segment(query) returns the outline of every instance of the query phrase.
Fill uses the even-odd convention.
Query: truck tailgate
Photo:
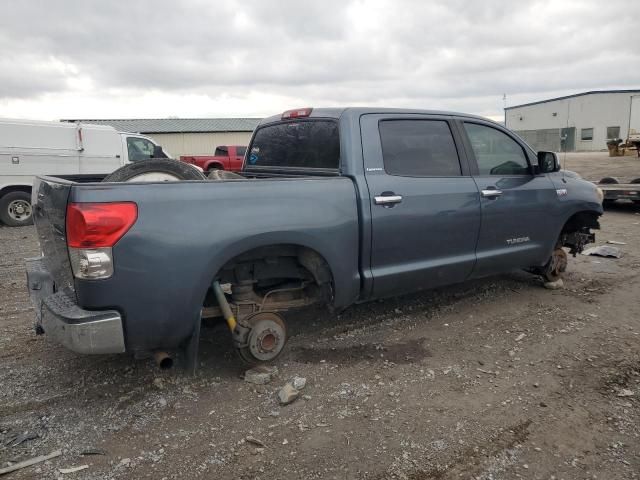
[[[34,220],[42,252],[44,256],[43,260],[47,269],[53,278],[56,291],[63,291],[75,299],[73,277],[67,249],[65,219],[67,204],[72,182],[48,177],[37,177],[34,183],[32,203]]]

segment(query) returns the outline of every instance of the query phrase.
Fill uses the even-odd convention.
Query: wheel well
[[[281,244],[259,247],[245,252],[234,257],[224,264],[212,280],[217,280],[222,284],[230,284],[232,304],[247,303],[264,306],[268,297],[279,310],[322,302],[333,305],[333,291],[334,285],[332,273],[327,262],[317,251],[304,246],[289,244]],[[210,289],[205,299],[205,305],[215,305]]]
[[[209,171],[213,169],[220,169],[224,170],[224,166],[221,163],[217,162],[212,162],[208,164],[207,163],[205,170],[205,171]]]
[[[20,185],[11,185],[13,186],[8,186],[1,189],[0,192],[0,197],[1,197],[8,193],[19,191],[25,192],[30,194],[32,190],[32,186]]]
[[[556,247],[561,246],[568,247],[572,255],[582,252],[586,244],[595,242],[595,236],[590,229],[599,229],[600,225],[598,220],[599,214],[593,211],[582,211],[574,214],[566,221],[559,236]]]
[[[221,268],[219,275],[221,281],[231,283],[248,280],[259,281],[277,278],[311,278],[319,285],[331,283],[333,279],[330,268],[324,258],[316,251],[307,247],[286,244],[260,247],[250,250],[234,257]]]
[[[582,211],[574,214],[566,221],[561,232],[563,234],[575,233],[585,228],[590,228],[599,229],[600,225],[598,219],[600,215],[596,212],[590,211]]]

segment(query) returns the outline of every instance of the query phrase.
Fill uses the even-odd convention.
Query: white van
[[[24,120],[0,119],[0,221],[7,225],[14,226],[31,224],[31,188],[35,175],[49,175],[77,181],[99,181],[107,175],[127,163],[152,158],[169,158],[168,154],[150,138],[137,134],[118,132],[113,127],[88,124]]]

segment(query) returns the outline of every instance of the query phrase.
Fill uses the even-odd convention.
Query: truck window
[[[217,147],[216,148],[214,152],[214,156],[228,156],[228,148],[226,147],[219,147],[221,146]]]
[[[246,152],[246,146],[238,146],[236,150],[238,156],[244,156]]]
[[[310,120],[306,121],[294,121],[265,126],[257,130],[250,148],[250,152],[246,166],[285,167],[324,169],[337,169],[339,165],[340,150],[339,143],[338,126],[336,122],[324,120]]]
[[[439,120],[386,120],[380,122],[379,127],[385,171],[391,175],[420,177],[443,176],[461,176],[461,171],[459,159],[451,131],[447,122]]]
[[[506,134],[497,129],[487,126],[479,124],[465,122],[464,125],[472,147],[477,162],[480,175],[526,175],[530,174],[529,165],[523,149],[517,142]]]
[[[127,145],[129,160],[133,162],[136,161],[145,160],[149,159],[153,157],[154,149],[154,144],[146,139],[134,137],[127,137]]]

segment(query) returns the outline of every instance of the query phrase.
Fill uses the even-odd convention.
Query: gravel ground
[[[200,369],[194,378],[178,370],[160,371],[148,360],[134,360],[126,356],[78,356],[32,332],[33,312],[26,293],[23,259],[40,253],[32,227],[0,229],[0,466],[62,449],[61,457],[6,475],[12,479],[224,478],[247,479],[301,478],[354,479],[640,479],[640,285],[640,209],[622,204],[605,213],[597,244],[610,240],[625,242],[622,259],[580,256],[571,260],[563,290],[546,290],[534,276],[519,272],[447,288],[353,307],[339,317],[320,309],[290,314],[287,319],[292,337],[277,365],[279,372],[268,385],[252,385],[241,379],[244,369],[235,359],[223,324],[204,330]],[[297,374],[308,380],[298,399],[286,406],[278,405],[277,390]],[[587,177],[598,176],[602,161],[620,161],[592,155],[570,159],[567,166]],[[88,465],[87,469],[65,475],[59,470]],[[624,159],[634,170],[640,177],[640,161]]]

